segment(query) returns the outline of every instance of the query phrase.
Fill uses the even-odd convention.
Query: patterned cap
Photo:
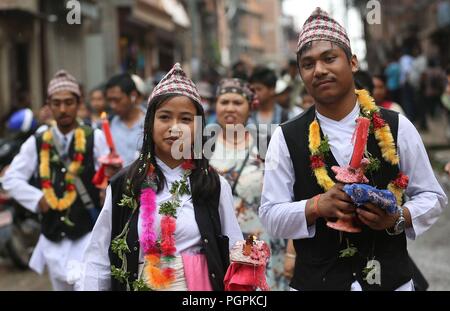
[[[242,79],[234,78],[227,78],[221,80],[217,91],[217,97],[218,97],[223,94],[230,93],[234,93],[238,94],[242,96],[251,104],[254,98],[254,94],[250,88],[249,84],[243,80]]]
[[[149,105],[154,98],[163,95],[176,94],[186,96],[196,102],[201,103],[200,96],[196,87],[192,80],[190,80],[182,69],[179,63],[176,63],[173,67],[164,77],[158,84],[154,89],[149,99]]]
[[[59,70],[54,76],[50,82],[48,86],[47,93],[48,97],[50,97],[57,92],[64,91],[68,91],[73,93],[77,95],[77,96],[81,96],[80,86],[75,78],[65,70]]]
[[[306,21],[303,26],[299,34],[299,38],[297,48],[297,53],[302,49],[304,45],[312,41],[322,40],[334,42],[339,43],[347,47],[351,51],[350,41],[344,28],[324,11],[320,8],[318,6],[311,15]]]

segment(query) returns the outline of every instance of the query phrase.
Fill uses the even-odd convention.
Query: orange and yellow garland
[[[43,193],[51,209],[62,211],[66,210],[75,202],[77,195],[74,179],[80,170],[83,162],[86,145],[85,133],[82,128],[77,128],[74,133],[74,144],[75,154],[73,160],[69,166],[68,170],[65,175],[66,189],[62,198],[58,198],[55,193],[51,180],[50,155],[53,144],[53,135],[50,129],[43,134],[43,141],[40,152],[40,162],[39,171],[41,179],[41,184]]]
[[[376,138],[383,157],[385,161],[393,165],[399,165],[399,158],[391,131],[389,126],[382,118],[379,112],[379,108],[375,103],[373,99],[365,89],[360,90],[355,90],[361,109],[361,113],[372,121],[375,138]],[[315,119],[309,126],[309,148],[311,155],[310,157],[311,167],[318,183],[326,192],[335,185],[334,181],[329,177],[324,160],[323,145],[324,141],[321,139],[319,122]],[[398,206],[402,205],[403,194],[408,184],[408,177],[400,172],[396,179],[390,182],[387,187],[396,197]]]

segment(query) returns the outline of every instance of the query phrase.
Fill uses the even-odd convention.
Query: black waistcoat
[[[44,236],[48,239],[56,242],[61,240],[66,237],[72,240],[75,240],[83,236],[92,230],[94,223],[90,213],[85,207],[78,195],[75,202],[70,208],[69,218],[74,224],[74,226],[68,226],[60,219],[66,215],[66,211],[58,211],[51,209],[46,213],[42,215],[41,229]],[[99,190],[93,185],[91,181],[95,173],[93,149],[94,145],[94,134],[91,128],[82,126],[82,128],[85,132],[86,140],[86,150],[82,164],[83,168],[82,172],[79,176],[84,184],[98,212],[100,208]],[[50,163],[52,184],[58,198],[62,197],[64,193],[66,185],[65,180],[65,174],[66,170],[60,161],[54,162],[51,159]],[[36,136],[36,146],[39,153],[43,140],[43,133]],[[75,137],[73,136],[69,150],[69,156],[73,160],[74,150],[74,143]],[[51,158],[57,151],[52,146]],[[40,178],[38,169],[38,176],[37,181],[40,186]],[[38,168],[41,160],[38,156]]]
[[[196,204],[194,208],[195,218],[201,235],[202,245],[202,251],[206,257],[209,274],[209,280],[214,291],[224,291],[224,277],[229,264],[229,242],[228,237],[222,235],[219,211],[220,190],[217,194],[211,194],[211,200],[206,204]],[[118,205],[123,196],[126,174],[125,168],[111,179],[112,201],[112,220],[111,241],[121,233],[127,221],[131,219],[127,241],[130,251],[126,256],[127,260],[127,269],[129,273],[129,284],[131,285],[138,278],[139,256],[140,246],[137,227],[138,219],[138,212],[133,214],[131,208]],[[119,257],[109,247],[109,256],[111,264],[117,267],[121,267],[122,263]],[[126,284],[120,282],[111,275],[111,290],[126,290]],[[219,179],[217,184],[221,185]]]
[[[294,244],[297,254],[294,275],[291,283],[292,287],[301,290],[349,290],[353,281],[357,280],[364,290],[394,290],[411,279],[411,269],[407,250],[406,237],[404,233],[396,236],[390,236],[384,231],[374,231],[363,224],[362,233],[344,233],[341,240],[339,232],[326,226],[324,218],[319,218],[316,222],[316,229],[314,238],[294,240]],[[309,126],[315,117],[315,109],[313,107],[303,114],[281,126],[284,137],[292,160],[295,173],[295,182],[293,188],[295,201],[308,199],[324,191],[318,184],[310,166],[308,143]],[[386,189],[388,183],[396,177],[399,171],[398,166],[394,166],[386,162],[381,156],[381,152],[374,135],[370,133],[367,146],[368,151],[381,162],[381,167],[378,171],[368,175],[370,184],[380,189]],[[379,260],[381,268],[381,285],[369,285],[363,278],[362,270],[370,259]],[[381,109],[382,118],[389,124],[395,141],[397,141],[398,125],[398,113]],[[339,258],[339,251],[347,247],[346,242],[347,238],[359,250],[355,256],[348,258]],[[330,170],[331,166],[338,165],[331,151],[325,160],[329,176],[334,179],[334,173]]]

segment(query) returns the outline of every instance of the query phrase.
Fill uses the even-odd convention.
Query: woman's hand
[[[291,279],[293,276],[295,265],[295,260],[296,256],[295,254],[287,253],[285,254],[284,265],[284,269],[283,274],[287,279]]]
[[[284,264],[284,269],[283,274],[287,279],[291,279],[293,277],[295,265],[296,252],[293,244],[293,240],[288,240],[288,244],[287,244],[285,257]]]

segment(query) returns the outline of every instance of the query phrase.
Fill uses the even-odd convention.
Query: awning
[[[177,0],[162,0],[162,3],[164,8],[168,14],[170,14],[175,24],[184,28],[189,28],[191,24],[189,17],[185,9],[181,3]]]
[[[39,12],[38,7],[38,1],[36,0],[1,0],[0,3],[0,10],[15,10],[24,11],[35,14]]]
[[[145,23],[162,29],[171,32],[175,29],[175,25],[170,14],[167,13],[165,9],[160,0],[137,0],[133,6],[132,11],[132,16],[138,20]]]

